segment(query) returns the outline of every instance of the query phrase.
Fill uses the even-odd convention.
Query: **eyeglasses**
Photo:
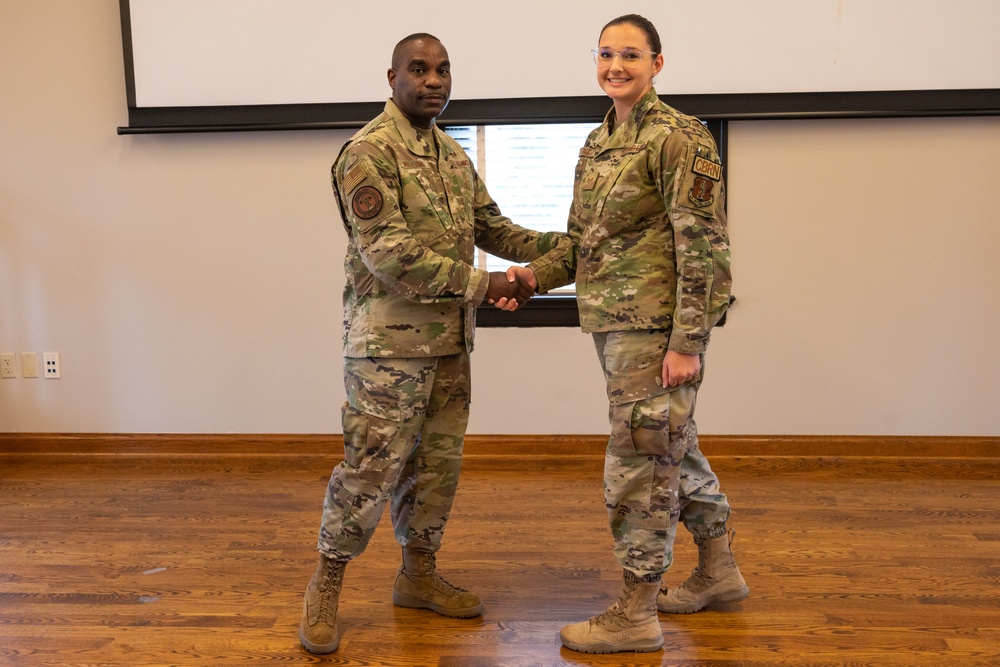
[[[626,48],[619,51],[615,51],[609,48],[596,48],[592,50],[595,62],[600,68],[607,68],[611,66],[616,56],[620,57],[621,62],[624,67],[629,69],[637,67],[641,62],[644,55],[656,56],[656,52],[631,48]]]

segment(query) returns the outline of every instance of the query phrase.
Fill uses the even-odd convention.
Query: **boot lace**
[[[610,607],[602,613],[592,619],[592,624],[607,628],[622,628],[630,624],[625,612],[627,604],[638,582],[630,580],[627,580],[621,597]]]
[[[345,569],[344,564],[338,562],[331,559],[324,559],[324,569],[322,579],[317,587],[320,593],[318,607],[315,611],[318,620],[330,620],[336,616],[336,601],[339,597],[343,577]]]
[[[427,554],[422,560],[421,565],[422,575],[430,579],[440,591],[450,596],[455,597],[466,591],[466,589],[453,585],[438,574],[436,567],[436,558],[434,554]]]
[[[693,569],[690,577],[683,582],[683,588],[694,591],[700,591],[714,583],[715,579],[709,575],[699,566]]]

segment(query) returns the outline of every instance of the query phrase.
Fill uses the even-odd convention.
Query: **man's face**
[[[451,88],[451,78],[450,65],[447,52],[441,43],[432,39],[418,39],[403,46],[399,60],[399,68],[388,69],[389,84],[393,91],[393,99],[398,107],[415,127],[430,128],[433,120],[444,111],[450,98]]]

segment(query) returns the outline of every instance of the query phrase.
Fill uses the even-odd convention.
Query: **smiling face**
[[[439,41],[431,38],[420,38],[402,45],[399,52],[398,62],[388,72],[389,84],[393,91],[393,100],[402,112],[415,127],[430,128],[433,120],[444,111],[450,98],[452,81],[447,51]]]
[[[652,48],[645,33],[639,28],[629,23],[608,26],[602,33],[599,42],[599,49],[607,49],[617,54],[626,49],[634,49],[644,52],[638,63],[631,64],[627,67],[621,56],[616,54],[609,65],[598,65],[597,72],[598,83],[604,91],[614,102],[618,122],[623,121],[637,101],[652,88],[653,79],[663,67],[663,54],[650,55]]]

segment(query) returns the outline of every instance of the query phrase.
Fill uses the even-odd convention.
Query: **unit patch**
[[[722,165],[698,155],[694,159],[692,170],[693,172],[711,179],[715,181],[721,180],[722,170]]]
[[[377,216],[382,209],[383,203],[383,198],[381,193],[375,188],[371,186],[363,186],[356,191],[352,199],[352,208],[355,215],[362,220],[369,220]]]
[[[700,176],[695,178],[691,189],[688,193],[688,197],[690,201],[699,207],[707,207],[712,205],[715,201],[715,197],[712,193],[714,188],[714,182]]]

